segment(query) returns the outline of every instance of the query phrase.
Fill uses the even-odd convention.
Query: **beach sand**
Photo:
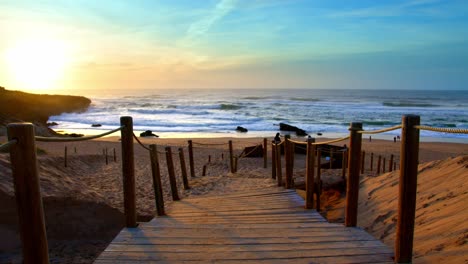
[[[46,217],[51,263],[91,263],[124,226],[123,209],[123,198],[119,138],[115,136],[96,140],[72,143],[36,143],[47,153],[39,155],[41,187]],[[415,245],[415,263],[436,262],[443,258],[466,261],[468,226],[459,219],[468,219],[466,207],[467,189],[463,179],[467,179],[467,158],[458,157],[468,154],[468,144],[422,142],[420,146],[420,163],[427,169],[421,174],[420,183],[445,187],[427,190],[421,185],[418,197],[418,214],[423,214],[437,229],[420,222],[421,218],[417,218]],[[271,179],[271,160],[268,156],[268,168],[263,168],[263,158],[244,158],[239,161],[238,172],[234,174],[229,173],[228,140],[233,140],[234,151],[237,155],[246,147],[264,142],[262,138],[198,138],[194,140],[195,168],[196,177],[190,179],[190,190],[183,190],[178,156],[174,155],[174,159],[180,198],[198,195],[221,195],[231,192],[275,186],[276,182]],[[359,224],[393,248],[394,224],[392,219],[396,210],[394,184],[396,172],[376,175],[375,170],[362,175]],[[0,200],[2,204],[0,211],[0,262],[17,263],[21,261],[14,193],[8,154],[0,154]],[[155,213],[154,195],[148,151],[135,143],[135,167],[138,221],[149,221]],[[341,169],[322,171],[325,189],[322,199],[323,214],[333,221],[343,221],[343,194],[332,188],[341,177]],[[400,144],[383,140],[363,141],[363,150],[376,156],[393,154],[398,162]],[[174,154],[180,146],[184,149],[188,169],[187,139],[168,139],[142,138],[144,144],[157,144],[162,155],[164,146],[171,146]],[[165,156],[159,155],[166,207],[172,205]],[[296,182],[301,182],[305,173],[305,156],[296,154],[295,171]],[[457,198],[458,206],[435,207],[431,201],[440,197]],[[64,167],[64,149],[66,145],[68,152],[68,167]],[[107,166],[103,152],[107,147],[109,157]],[[384,220],[374,224],[376,217],[385,214]],[[203,165],[207,165],[206,176],[201,176]],[[442,173],[452,172],[456,171],[457,177]],[[451,234],[441,237],[439,232],[448,232]],[[391,228],[381,227],[382,223],[389,224]],[[115,148],[117,161],[112,160]],[[346,141],[336,145],[350,144]],[[209,154],[212,160],[208,164]],[[4,136],[0,141],[5,142]]]

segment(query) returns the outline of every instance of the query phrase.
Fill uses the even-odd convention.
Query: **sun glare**
[[[64,75],[67,62],[67,48],[64,42],[53,40],[46,40],[34,39],[20,42],[10,48],[6,53],[6,61],[10,77],[18,88],[35,91],[43,91],[57,88],[57,83]]]

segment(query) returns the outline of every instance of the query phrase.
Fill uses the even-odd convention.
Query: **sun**
[[[56,83],[64,77],[68,57],[66,44],[62,41],[56,40],[33,39],[20,41],[6,51],[6,57],[5,57],[10,79],[14,82],[15,86],[21,89],[36,91],[44,91],[58,88]]]

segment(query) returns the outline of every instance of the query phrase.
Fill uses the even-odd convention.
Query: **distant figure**
[[[398,138],[394,137],[394,142],[396,142],[396,139]]]
[[[277,133],[273,141],[273,143],[277,144],[281,143],[280,133]]]
[[[397,139],[399,142],[400,140],[400,136],[398,134]]]
[[[369,142],[373,141],[372,140],[371,136],[369,136]]]

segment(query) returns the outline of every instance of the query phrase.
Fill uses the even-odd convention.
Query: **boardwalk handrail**
[[[11,123],[7,125],[8,142],[0,146],[1,149],[9,149],[10,153],[11,167],[14,182],[15,192],[18,214],[20,235],[22,244],[23,258],[23,263],[49,263],[48,245],[45,227],[44,211],[40,189],[36,149],[36,141],[47,142],[70,142],[90,140],[102,137],[116,132],[121,130],[122,158],[122,166],[124,197],[124,210],[127,227],[137,227],[136,218],[135,189],[133,142],[133,122],[131,117],[127,116],[120,117],[121,126],[117,128],[97,135],[75,138],[68,138],[35,136],[34,127],[31,123]]]
[[[99,138],[112,134],[121,130],[126,126],[121,126],[117,128],[97,135],[78,137],[67,138],[57,137],[51,137],[35,136],[35,140],[41,142],[73,142],[90,140]]]
[[[458,134],[468,134],[468,129],[464,129],[446,128],[432,127],[430,126],[418,125],[413,127],[420,130],[425,130],[430,131],[447,133]]]

